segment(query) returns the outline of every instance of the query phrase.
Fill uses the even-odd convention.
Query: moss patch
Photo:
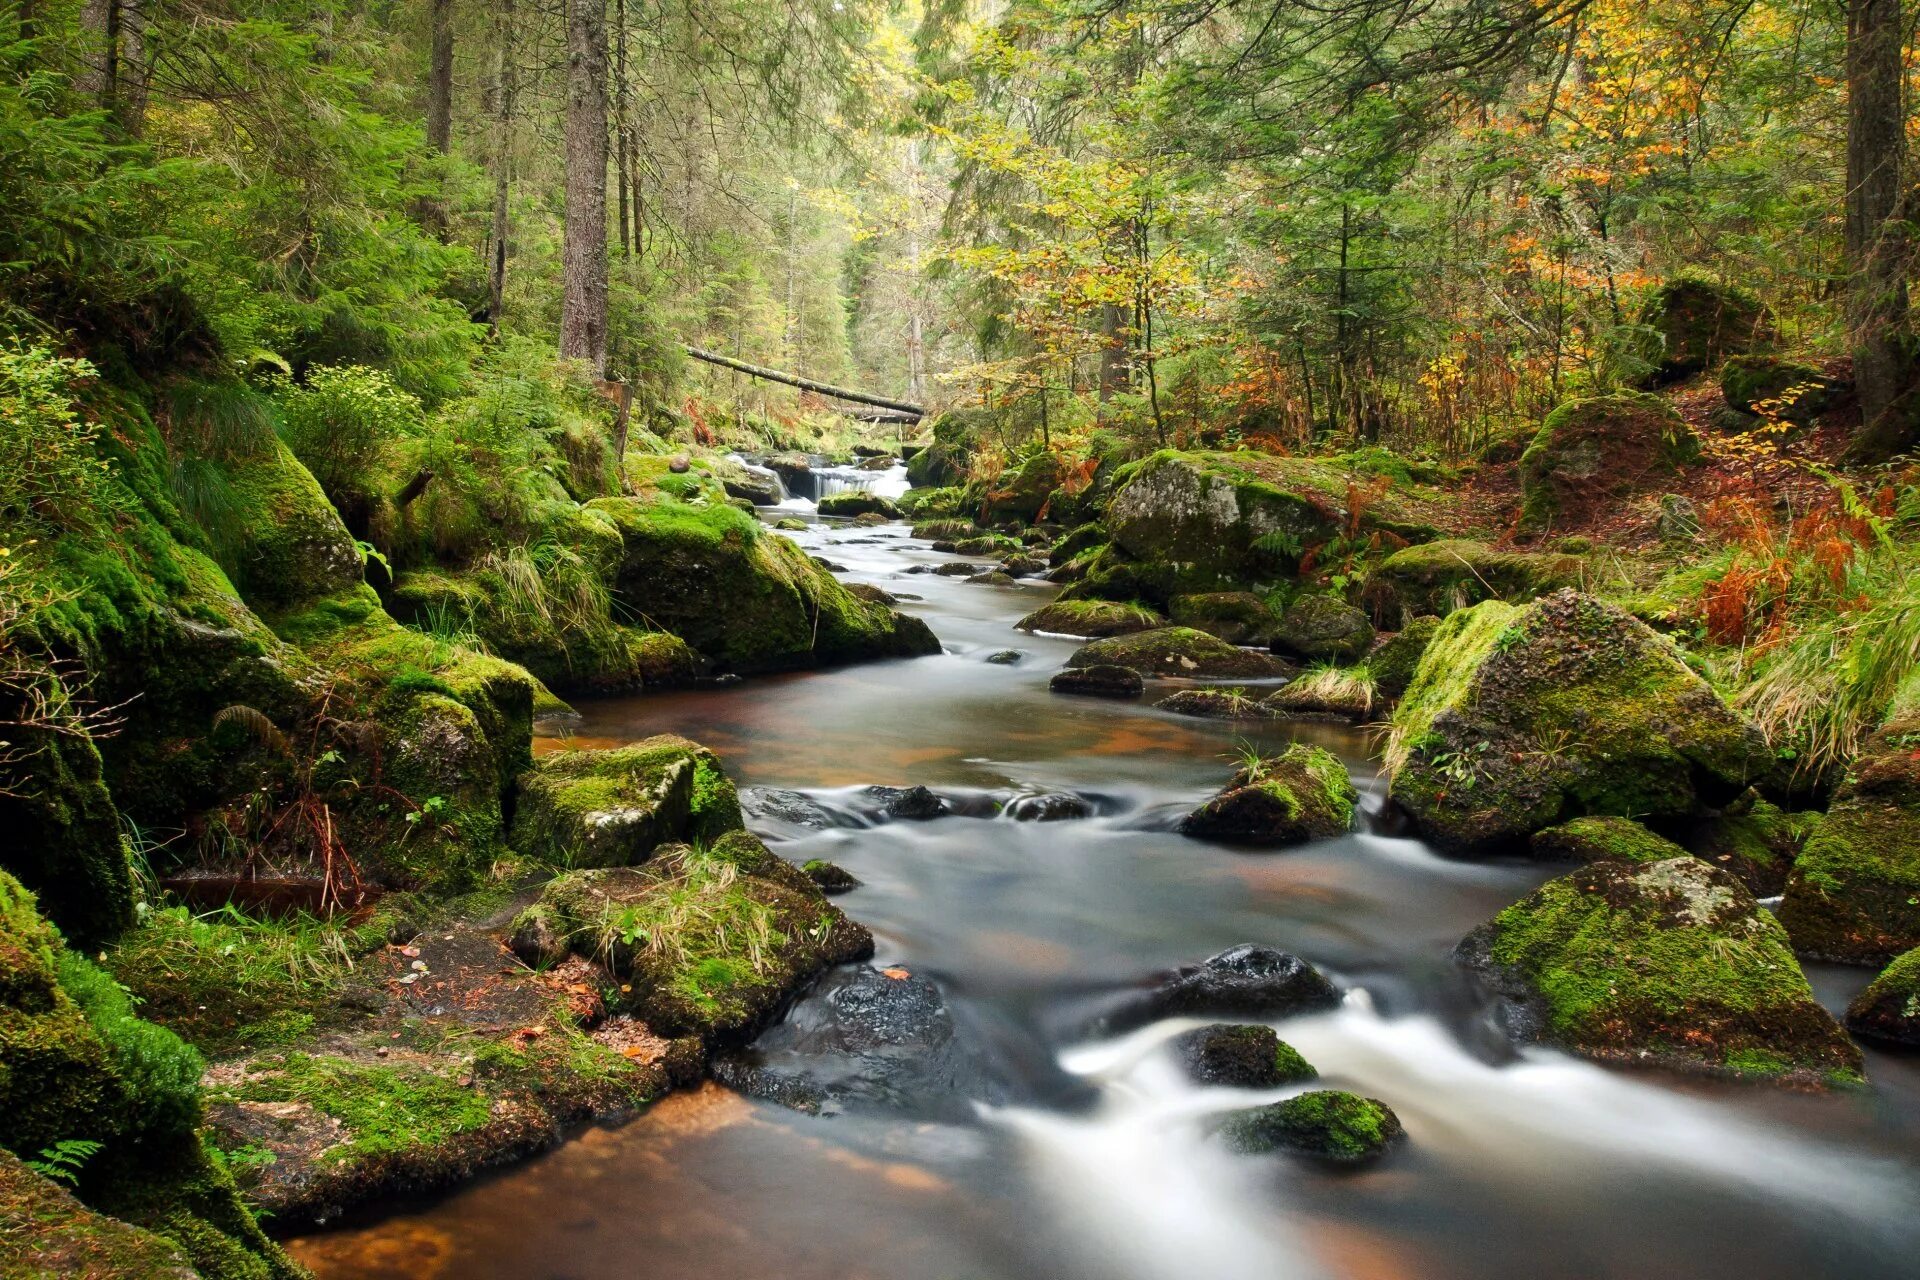
[[[1099,600],[1054,601],[1025,616],[1015,625],[1018,630],[1098,639],[1160,628],[1166,625],[1166,618],[1145,605]]]
[[[1535,857],[1552,860],[1590,862],[1610,859],[1634,863],[1649,863],[1686,855],[1686,850],[1628,819],[1614,816],[1580,818],[1534,833],[1529,844]]]
[[[1688,425],[1668,402],[1650,395],[1622,394],[1569,401],[1549,413],[1520,461],[1524,499],[1521,520],[1529,528],[1573,527],[1615,510],[1622,499],[1662,482],[1699,458],[1699,445]]]
[[[1278,756],[1265,758],[1238,771],[1223,791],[1184,819],[1180,830],[1189,836],[1241,844],[1276,846],[1341,835],[1350,829],[1358,796],[1344,765],[1324,749],[1296,742]]]
[[[555,752],[542,756],[533,769],[521,775],[512,836],[517,851],[552,865],[570,868],[622,866],[643,862],[659,844],[690,840],[705,843],[742,826],[738,795],[711,752],[684,738],[664,734],[626,747],[608,750]]]

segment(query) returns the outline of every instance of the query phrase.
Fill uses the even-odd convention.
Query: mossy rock
[[[1799,855],[1785,888],[1779,915],[1801,955],[1844,963],[1879,965],[1920,944],[1920,712],[1904,709],[1870,737],[1840,792]]]
[[[1243,650],[1200,631],[1182,627],[1166,627],[1096,640],[1075,651],[1066,664],[1070,667],[1122,666],[1146,675],[1198,678],[1259,678],[1286,675],[1292,668],[1268,655]]]
[[[727,459],[721,459],[714,462],[714,472],[728,496],[745,500],[756,506],[775,506],[785,498],[783,483],[777,475],[755,470]]]
[[[854,517],[877,515],[889,520],[901,519],[904,515],[893,501],[869,490],[857,489],[828,494],[817,502],[818,514],[831,517]]]
[[[1175,595],[1266,587],[1295,577],[1304,554],[1357,528],[1363,537],[1378,532],[1390,547],[1435,537],[1448,509],[1442,494],[1416,485],[1392,484],[1377,492],[1374,477],[1336,461],[1284,458],[1259,452],[1189,453],[1166,450],[1118,470],[1104,520],[1119,563],[1137,562],[1131,584],[1096,566],[1085,581],[1162,605]],[[1372,495],[1364,505],[1353,500],[1356,492]],[[1111,594],[1096,588],[1085,594]]]
[[[233,522],[246,531],[245,545],[227,554],[222,565],[248,605],[268,616],[350,588],[363,580],[363,560],[353,538],[317,483],[286,446],[275,440],[259,452],[234,461],[228,468],[232,496],[237,509]]]
[[[1613,605],[1566,590],[1521,607],[1490,600],[1443,620],[1395,712],[1389,753],[1390,793],[1428,839],[1453,852],[1516,847],[1532,833],[1579,816],[1605,815],[1676,819],[1728,803],[1770,772],[1776,762],[1763,736],[1688,666],[1670,642]]]
[[[942,518],[915,523],[911,531],[913,538],[934,541],[951,541],[979,536],[984,532],[972,520],[956,518]]]
[[[1233,645],[1268,645],[1273,639],[1279,621],[1262,598],[1250,592],[1210,592],[1175,596],[1170,601],[1171,618],[1174,624],[1204,631]]]
[[[1615,860],[1633,863],[1650,863],[1688,855],[1686,850],[1629,819],[1615,816],[1592,816],[1580,818],[1534,833],[1529,844],[1534,857],[1544,860],[1588,863],[1605,860]]]
[[[1048,548],[1048,563],[1055,567],[1066,564],[1077,557],[1102,545],[1107,541],[1107,534],[1101,526],[1095,523],[1081,524],[1063,535]]]
[[[1144,683],[1140,673],[1127,667],[1115,665],[1096,665],[1083,667],[1071,667],[1055,674],[1049,681],[1049,691],[1062,694],[1125,700],[1143,697]]]
[[[1684,842],[1695,855],[1739,878],[1758,898],[1782,894],[1793,867],[1805,845],[1823,818],[1818,812],[1788,812],[1752,791],[1724,809],[1694,822]]]
[[[1235,720],[1274,719],[1277,712],[1262,700],[1249,697],[1244,693],[1236,690],[1203,688],[1182,690],[1154,704],[1157,708],[1175,714],[1212,719]]]
[[[686,841],[705,843],[743,826],[737,793],[712,752],[684,738],[663,735],[615,749],[558,751],[544,755],[520,778],[511,839],[516,851],[551,865],[572,868],[628,866],[643,862],[659,844]]]
[[[996,525],[1010,521],[1028,525],[1041,517],[1056,489],[1067,479],[1068,465],[1059,455],[1044,450],[1032,454],[1017,467],[1003,473],[984,486],[980,509],[983,522]]]
[[[1508,1029],[1520,1040],[1536,1040],[1600,1062],[1817,1087],[1859,1082],[1860,1053],[1812,994],[1781,926],[1735,878],[1689,856],[1652,862],[1598,861],[1548,883],[1463,940],[1456,957],[1510,1002],[1505,1011]]]
[[[1229,1148],[1240,1154],[1266,1154],[1282,1152],[1317,1158],[1341,1165],[1358,1165],[1377,1161],[1406,1137],[1399,1119],[1384,1103],[1348,1092],[1323,1090],[1304,1093],[1285,1101],[1230,1114],[1220,1127],[1220,1136]]]
[[[25,1280],[57,1280],[62,1277],[85,1277],[89,1280],[202,1280],[175,1243],[148,1231],[89,1210],[66,1189],[30,1169],[12,1154],[0,1149],[0,1274]]]
[[[850,872],[829,861],[821,859],[812,859],[802,865],[801,870],[824,894],[832,895],[847,892],[862,886],[862,882]]]
[[[804,532],[808,527],[808,522],[797,517],[782,517],[774,522],[772,527],[777,530],[785,532]]]
[[[1617,510],[1632,495],[1665,485],[1681,469],[1699,460],[1699,445],[1687,423],[1670,404],[1656,396],[1629,393],[1568,401],[1549,413],[1519,464],[1523,491],[1522,524],[1531,529],[1577,526]]]
[[[1374,681],[1376,696],[1389,700],[1396,700],[1406,692],[1440,624],[1439,616],[1427,615],[1408,619],[1399,631],[1388,636],[1368,656],[1365,664]]]
[[[1429,615],[1440,617],[1490,598],[1522,604],[1561,588],[1584,586],[1590,577],[1589,561],[1580,555],[1500,551],[1471,540],[1445,539],[1401,549],[1388,557],[1368,576],[1368,601],[1381,625],[1400,626],[1412,618]]]
[[[1282,614],[1273,630],[1271,643],[1274,651],[1311,662],[1352,663],[1363,657],[1374,644],[1375,631],[1364,611],[1331,596],[1314,594],[1298,599]]]
[[[922,621],[857,598],[787,538],[769,532],[751,517],[728,508],[659,499],[600,499],[589,506],[608,512],[620,529],[625,550],[614,584],[615,601],[652,626],[677,635],[724,670],[751,673],[938,652],[939,644]]]
[[[1690,271],[1660,286],[1644,303],[1638,321],[1651,335],[1648,358],[1652,368],[1645,380],[1646,385],[1657,386],[1675,382],[1712,367],[1725,357],[1755,350],[1771,341],[1772,326],[1764,305],[1751,292]]]
[[[1814,367],[1772,356],[1744,355],[1727,360],[1721,371],[1720,384],[1727,407],[1744,414],[1805,425],[1839,405],[1845,396],[1846,386]]]
[[[1920,1047],[1920,946],[1898,957],[1850,1002],[1846,1014],[1847,1027],[1855,1034],[1887,1042]]]
[[[1324,749],[1296,742],[1281,754],[1240,769],[1219,794],[1185,817],[1179,830],[1190,837],[1254,846],[1275,847],[1344,835],[1351,827],[1358,795],[1342,762]]]
[[[661,848],[644,866],[571,872],[550,882],[542,895],[575,952],[605,961],[630,986],[630,1007],[659,1035],[699,1035],[710,1044],[743,1041],[767,1023],[806,982],[826,967],[871,956],[872,936],[829,903],[811,879],[745,832],[734,830],[702,850],[685,844]]]
[[[135,897],[118,814],[104,780],[100,755],[90,737],[19,732],[10,732],[25,758],[10,768],[15,782],[0,792],[0,828],[8,833],[0,864],[37,896],[44,912],[78,945],[95,949],[109,942],[135,921]]]
[[[1163,628],[1168,621],[1161,615],[1144,605],[1101,600],[1054,601],[1027,615],[1014,625],[1017,630],[1098,639]]]
[[[915,487],[930,489],[961,485],[967,478],[967,472],[981,432],[997,420],[993,411],[979,408],[948,410],[928,424],[932,441],[906,461],[909,482]]]
[[[1250,1089],[1270,1089],[1317,1078],[1318,1073],[1296,1050],[1281,1040],[1272,1027],[1243,1024],[1214,1024],[1187,1032],[1173,1040],[1172,1051],[1190,1078],[1198,1084]]]
[[[1273,714],[1287,718],[1359,724],[1371,719],[1379,702],[1378,688],[1368,666],[1345,668],[1320,666],[1305,673],[1264,699],[1263,705]]]

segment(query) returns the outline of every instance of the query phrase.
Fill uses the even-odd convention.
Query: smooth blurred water
[[[836,813],[858,808],[862,786],[926,784],[983,813],[1015,794],[1068,791],[1091,799],[1095,817],[1044,824],[970,816],[826,828],[757,824],[785,857],[833,859],[865,883],[838,901],[877,935],[881,960],[936,979],[961,1019],[1015,1076],[1041,1063],[1088,1086],[1090,1107],[979,1106],[972,1124],[907,1113],[804,1117],[709,1086],[441,1200],[298,1242],[296,1252],[326,1280],[438,1277],[972,1280],[1613,1277],[1912,1277],[1920,1274],[1920,1064],[1870,1051],[1870,1090],[1828,1098],[1620,1074],[1546,1052],[1513,1053],[1488,1026],[1484,1001],[1447,959],[1458,938],[1548,875],[1530,864],[1458,862],[1376,828],[1381,788],[1365,732],[1319,725],[1218,725],[1125,704],[1050,696],[1045,684],[1075,643],[1011,630],[1052,588],[982,586],[905,569],[947,561],[895,526],[874,530],[818,526],[795,536],[856,579],[904,594],[946,644],[941,656],[596,703],[571,727],[574,745],[606,745],[671,730],[713,746],[742,785],[803,789]],[[1281,1160],[1236,1160],[1203,1139],[1208,1114],[1283,1095],[1196,1088],[1171,1067],[1164,1042],[1196,1022],[1165,1021],[1113,1042],[1083,1042],[1086,1012],[1105,994],[1244,940],[1303,954],[1351,991],[1341,1010],[1274,1024],[1334,1085],[1386,1100],[1409,1129],[1408,1146],[1374,1170],[1342,1175]],[[1170,822],[1221,785],[1243,740],[1271,745],[1307,737],[1343,755],[1367,797],[1368,821],[1355,834],[1280,853],[1241,853],[1180,838]],[[1822,967],[1811,973],[1822,999],[1838,1008],[1869,974]],[[984,661],[1008,647],[1024,652],[1013,666]]]

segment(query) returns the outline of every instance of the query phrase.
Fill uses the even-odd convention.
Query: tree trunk
[[[1126,312],[1117,304],[1103,304],[1101,312],[1101,344],[1098,380],[1098,398],[1103,403],[1129,387],[1128,351],[1124,333]]]
[[[517,89],[517,69],[515,64],[513,0],[498,0],[495,16],[495,96],[491,138],[494,184],[490,238],[491,245],[488,314],[490,333],[498,334],[503,307],[510,224],[509,200],[512,176],[512,125]]]
[[[142,134],[149,87],[145,38],[148,25],[147,8],[158,0],[121,0],[118,6],[119,12],[115,63],[113,108],[117,119],[129,136],[137,138]]]
[[[426,115],[426,139],[428,147],[436,153],[446,154],[450,147],[454,42],[452,15],[452,0],[432,0],[431,15],[430,58]]]
[[[606,0],[567,0],[567,106],[565,122],[565,209],[562,262],[563,291],[559,347],[562,358],[585,360],[595,374],[604,376],[607,350],[608,304],[608,240],[606,223],[608,147]]]
[[[84,0],[79,15],[80,33],[79,65],[74,76],[74,85],[79,92],[103,108],[111,105],[114,83],[119,5],[116,0]]]
[[[618,237],[622,258],[630,256],[635,248],[630,236],[630,195],[632,188],[628,55],[626,0],[615,0],[615,24],[614,37],[615,59],[614,72],[615,94],[614,136],[616,171]]]
[[[1848,317],[1854,356],[1854,374],[1862,412],[1862,427],[1849,452],[1856,461],[1880,461],[1913,445],[1920,416],[1911,402],[1914,377],[1912,348],[1908,335],[1908,296],[1905,277],[1910,243],[1900,198],[1904,168],[1903,19],[1901,0],[1849,0],[1846,54],[1848,109],[1845,238],[1849,276]]]

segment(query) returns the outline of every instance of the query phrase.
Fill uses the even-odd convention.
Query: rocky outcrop
[[[1296,743],[1279,756],[1262,759],[1237,771],[1224,790],[1185,818],[1179,829],[1188,836],[1236,844],[1277,847],[1341,835],[1350,829],[1358,796],[1342,763],[1323,748]]]
[[[1851,388],[1817,368],[1776,357],[1748,355],[1727,360],[1721,371],[1720,384],[1728,408],[1758,418],[1805,425],[1842,403]]]
[[[1815,999],[1779,925],[1735,878],[1686,855],[1646,864],[1611,860],[1592,863],[1544,886],[1468,936],[1455,954],[1509,1002],[1502,1008],[1504,1025],[1518,1040],[1543,1042],[1600,1062],[1820,1087],[1858,1082],[1861,1055]]]
[[[1491,600],[1443,620],[1394,716],[1388,755],[1392,797],[1435,844],[1455,851],[1512,847],[1536,831],[1582,815],[1631,815],[1655,819],[1684,817],[1733,800],[1773,768],[1774,756],[1758,729],[1732,710],[1681,658],[1669,642],[1617,607],[1567,590],[1520,608]]]

